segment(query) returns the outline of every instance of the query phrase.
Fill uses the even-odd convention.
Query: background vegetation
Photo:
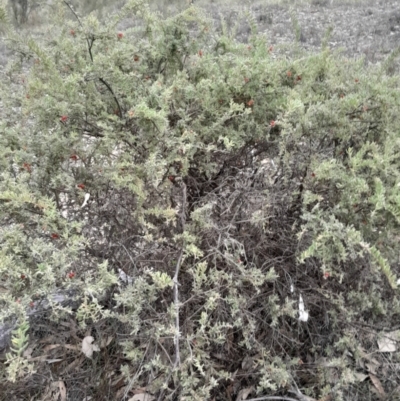
[[[370,400],[399,398],[399,336],[398,247],[400,210],[399,127],[399,81],[395,51],[380,65],[365,66],[364,60],[351,60],[328,48],[329,31],[319,53],[305,53],[296,41],[284,56],[257,32],[257,21],[250,11],[245,16],[249,35],[237,41],[237,26],[222,22],[217,30],[202,9],[188,4],[168,18],[156,13],[142,0],[131,0],[114,14],[97,15],[66,1],[43,6],[43,23],[32,31],[20,28],[26,21],[15,21],[6,4],[0,10],[5,41],[11,51],[8,64],[1,70],[0,175],[0,203],[1,341],[4,351],[1,368],[0,391],[7,399],[116,400],[222,400],[267,399]]]

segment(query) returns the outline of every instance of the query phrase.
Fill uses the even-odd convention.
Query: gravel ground
[[[265,34],[272,45],[280,45],[292,43],[296,40],[295,27],[297,19],[297,32],[300,45],[307,50],[316,51],[320,50],[323,39],[329,28],[333,28],[327,44],[332,48],[343,48],[347,56],[352,57],[365,56],[367,61],[373,63],[381,61],[393,50],[400,46],[400,0],[366,1],[355,3],[334,2],[326,0],[314,0],[307,4],[286,6],[272,5],[265,5],[259,2],[251,7],[251,12],[259,27],[259,32]],[[218,25],[218,15],[222,12],[231,24],[235,23],[245,10],[243,6],[237,6],[221,7],[213,4],[206,7]],[[249,29],[242,23],[238,33],[245,39]]]

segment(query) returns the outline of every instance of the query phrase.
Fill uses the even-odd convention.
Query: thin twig
[[[173,278],[174,299],[175,311],[175,334],[174,338],[175,348],[175,357],[174,368],[180,365],[180,349],[179,344],[180,332],[179,309],[179,294],[178,285],[179,287],[178,277],[183,257],[184,249],[184,243],[182,246],[178,260],[176,266],[175,274]]]
[[[73,8],[71,4],[64,0],[64,2],[66,5],[71,11],[74,15],[81,27],[83,28],[83,26],[81,22],[79,17]]]
[[[289,392],[294,394],[298,397],[299,401],[318,401],[313,398],[305,395],[300,391],[295,381],[293,381],[294,384],[296,388],[292,387],[289,391],[288,389]]]
[[[135,374],[131,379],[125,389],[123,397],[124,401],[126,399],[129,393],[132,388],[135,381],[142,373],[143,369],[143,363],[150,346],[150,342],[149,342],[143,355],[142,359],[140,363],[140,368],[138,369],[137,370]]]
[[[111,87],[103,78],[99,78],[100,82],[102,82],[107,88],[112,95],[116,103],[118,108],[119,116],[120,117],[122,118],[122,110],[118,100],[114,92]]]
[[[180,337],[180,330],[179,307],[180,309],[179,300],[179,280],[179,274],[183,259],[184,252],[185,242],[183,241],[177,263],[176,264],[175,273],[173,279],[174,304],[175,306],[175,334],[174,338],[175,350],[175,359],[174,363],[173,368],[174,369],[180,365],[180,347],[179,343]],[[182,234],[185,230],[186,218],[187,190],[186,185],[181,179],[179,183],[182,188],[182,209],[180,214],[180,218],[182,226]],[[161,401],[163,398],[166,389],[162,389],[156,401]],[[170,373],[164,383],[168,383],[173,373],[172,369]]]
[[[157,343],[161,348],[164,352],[166,356],[172,365],[172,362],[168,352],[167,351],[158,339],[157,342]]]
[[[174,292],[175,318],[175,335],[174,339],[175,347],[175,357],[174,368],[180,365],[180,350],[179,343],[180,335],[179,304],[179,273],[183,258],[185,243],[183,240],[178,260],[176,266],[175,273],[173,278]],[[179,181],[182,189],[182,209],[180,214],[180,218],[182,227],[182,233],[185,229],[186,219],[186,204],[187,200],[186,185],[183,181]]]
[[[300,401],[298,400],[290,397],[278,396],[264,396],[266,397],[262,397],[249,399],[246,401],[256,401],[269,400],[273,400],[290,401]]]
[[[119,117],[122,118],[122,110],[118,100],[113,90],[109,84],[103,78],[99,78],[99,81],[103,83],[107,88],[113,97],[115,102],[116,102],[118,109]],[[95,40],[95,39],[96,38],[92,37],[90,42],[89,38],[86,38],[87,43],[88,47],[88,50],[91,61],[93,62],[92,47]],[[74,15],[83,30],[83,26],[81,21],[79,17],[73,8],[71,4],[64,0],[64,2]]]

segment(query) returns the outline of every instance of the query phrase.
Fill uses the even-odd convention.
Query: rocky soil
[[[258,2],[250,8],[252,16],[259,26],[259,32],[265,34],[271,45],[282,45],[292,43],[297,39],[302,47],[307,50],[316,51],[320,50],[323,40],[329,29],[333,29],[327,41],[329,46],[333,49],[342,48],[347,56],[352,57],[365,56],[365,60],[370,63],[375,63],[381,61],[393,50],[400,46],[400,0],[359,1],[355,3],[339,1],[319,0],[313,0],[308,4],[278,5],[265,5],[265,2]],[[232,26],[243,16],[246,9],[244,5],[228,6],[222,7],[216,4],[204,6],[219,26],[221,12]],[[240,25],[238,34],[245,40],[249,30],[248,24],[243,21]]]

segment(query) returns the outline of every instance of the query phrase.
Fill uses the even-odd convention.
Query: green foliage
[[[8,377],[11,382],[14,382],[20,377],[27,374],[31,374],[33,371],[33,366],[23,355],[24,350],[28,347],[29,336],[27,333],[29,329],[29,324],[27,321],[23,321],[16,330],[13,331],[11,353],[6,354],[7,361],[5,362],[8,364],[7,371]]]
[[[219,36],[201,11],[192,6],[167,20],[152,12],[143,0],[131,0],[103,25],[95,16],[64,18],[69,9],[60,3],[55,11],[56,19],[42,38],[21,38],[10,30],[7,37],[19,52],[2,75],[0,90],[3,108],[0,130],[0,227],[1,321],[26,315],[36,300],[49,301],[56,322],[68,314],[84,328],[116,320],[128,328],[128,338],[117,342],[131,364],[122,368],[131,386],[145,387],[161,399],[208,399],[226,390],[230,380],[238,387],[252,385],[260,396],[266,392],[282,393],[298,381],[298,360],[323,354],[332,358],[345,351],[354,351],[348,328],[361,323],[388,325],[400,309],[397,288],[400,202],[399,185],[399,77],[334,54],[326,46],[320,54],[302,54],[297,46],[295,60],[274,56],[268,43],[254,28],[247,44],[237,42],[225,26]],[[329,366],[321,368],[320,387],[328,394],[339,380],[341,392],[349,385],[350,362],[341,358],[335,377],[329,376]],[[73,291],[77,308],[53,303],[52,296],[60,289]],[[16,359],[27,344],[27,325],[15,335]],[[310,323],[298,320],[299,295],[303,296],[310,313]],[[28,371],[22,359],[8,369],[10,379]],[[307,392],[317,397],[311,384]]]

